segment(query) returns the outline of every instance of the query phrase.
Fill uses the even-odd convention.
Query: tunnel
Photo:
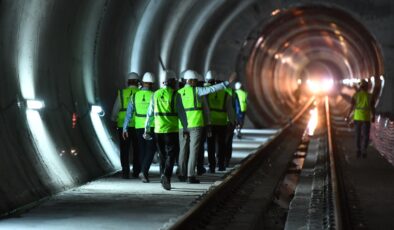
[[[192,69],[203,75],[209,70],[216,70],[220,75],[220,79],[227,80],[229,75],[234,72],[250,94],[250,109],[247,114],[248,126],[258,128],[280,127],[287,123],[307,99],[315,95],[327,94],[334,98],[334,114],[343,115],[349,108],[349,99],[354,91],[352,86],[361,79],[368,79],[373,85],[372,91],[377,98],[378,113],[393,114],[393,93],[394,83],[390,74],[394,72],[392,63],[394,59],[393,4],[390,0],[313,1],[201,0],[172,1],[162,0],[70,0],[66,1],[26,0],[0,0],[0,138],[0,192],[1,198],[0,213],[8,213],[52,195],[114,172],[120,169],[116,130],[109,118],[117,90],[125,86],[128,72],[144,73],[152,71],[162,82],[164,70],[172,70],[179,74],[187,69]],[[319,93],[313,92],[312,83],[321,88]]]

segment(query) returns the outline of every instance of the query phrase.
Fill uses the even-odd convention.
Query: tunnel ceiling
[[[160,77],[165,69],[172,69],[178,73],[190,68],[203,74],[210,69],[216,70],[225,80],[232,71],[238,72],[239,79],[250,93],[250,108],[248,116],[256,127],[264,127],[282,123],[299,107],[296,96],[299,88],[301,101],[305,96],[305,90],[297,83],[318,74],[331,76],[335,82],[345,78],[362,78],[384,74],[386,82],[379,106],[380,111],[393,113],[393,82],[389,76],[394,72],[394,66],[382,63],[394,63],[393,1],[389,0],[334,0],[327,6],[315,5],[326,1],[304,1],[300,6],[298,1],[216,0],[181,0],[175,1],[149,0],[69,0],[65,1],[29,0],[0,0],[0,144],[2,148],[0,154],[0,192],[4,202],[0,203],[0,212],[8,211],[62,190],[114,171],[119,168],[116,132],[109,117],[116,94],[116,90],[125,86],[125,80],[128,72],[135,71],[141,75],[148,70]],[[38,100],[46,105],[39,109],[28,109],[26,100]],[[345,91],[352,91],[344,87],[336,91],[342,95],[335,98],[338,104],[344,104]]]

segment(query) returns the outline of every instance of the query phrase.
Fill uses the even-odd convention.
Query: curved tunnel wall
[[[320,5],[309,5],[277,10],[272,13],[257,40],[252,50],[246,65],[246,80],[253,109],[264,118],[254,118],[258,123],[261,119],[266,125],[288,120],[305,100],[313,95],[328,94],[339,99],[335,104],[335,108],[342,107],[342,114],[346,113],[349,108],[349,101],[345,101],[355,91],[343,83],[351,80],[368,79],[372,76],[373,84],[370,91],[380,92],[381,77],[384,73],[383,60],[380,48],[368,30],[348,13],[336,7]],[[333,89],[329,89],[332,84]]]
[[[187,68],[192,68],[204,74],[209,68],[219,71],[223,80],[231,71],[237,71],[242,82],[250,87],[244,71],[250,52],[261,33],[272,12],[277,9],[294,7],[297,2],[219,0],[215,1],[190,0],[186,1],[142,1],[83,0],[57,1],[1,0],[0,5],[0,57],[1,61],[0,76],[0,143],[2,147],[0,154],[0,195],[4,198],[0,204],[0,213],[6,212],[49,195],[116,170],[116,135],[108,116],[115,98],[117,89],[124,86],[126,74],[131,70],[142,74],[147,71],[160,75],[163,71],[158,60],[160,55],[166,67],[180,72]],[[390,31],[393,20],[392,4],[389,0],[376,3],[369,1],[333,1],[332,4],[348,12],[367,27],[384,51],[384,63],[393,62],[394,53],[392,44],[394,32]],[[393,95],[389,89],[394,85],[388,77],[379,108],[381,112],[393,112]],[[45,109],[29,111],[23,105],[24,99],[41,99],[45,101]],[[101,117],[90,113],[91,104],[100,104],[108,115]],[[267,119],[249,113],[250,117],[257,126],[266,125]],[[79,116],[77,126],[72,129],[71,118],[73,112]],[[385,75],[389,76],[394,70],[389,64],[385,69]],[[255,111],[262,106],[255,102]],[[313,3],[320,1],[303,1]]]

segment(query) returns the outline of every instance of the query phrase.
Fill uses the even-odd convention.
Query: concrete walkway
[[[371,144],[368,148],[366,158],[357,158],[355,146],[355,138],[352,130],[348,130],[344,129],[336,133],[335,137],[337,145],[337,150],[341,157],[341,165],[344,170],[345,178],[347,185],[347,194],[353,205],[352,209],[353,217],[353,224],[360,229],[393,229],[394,199],[394,167],[384,158],[380,154]]]
[[[139,229],[158,229],[167,227],[178,217],[187,211],[199,197],[209,189],[215,182],[219,183],[231,169],[249,154],[258,146],[268,139],[274,132],[268,134],[250,131],[245,133],[244,138],[240,140],[234,139],[234,151],[231,166],[226,172],[218,172],[214,174],[206,174],[200,177],[201,184],[188,184],[184,182],[179,182],[174,173],[172,180],[172,191],[167,191],[162,188],[159,179],[159,169],[157,165],[153,165],[151,169],[151,183],[143,183],[138,179],[125,180],[116,175],[91,182],[85,185],[59,194],[51,198],[37,207],[19,216],[0,221],[0,229],[49,229],[53,230],[68,229]],[[240,150],[236,149],[239,144]]]

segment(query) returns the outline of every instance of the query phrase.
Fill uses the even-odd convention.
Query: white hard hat
[[[236,82],[235,85],[235,89],[237,90],[241,89],[242,85],[240,82]]]
[[[152,73],[148,72],[146,72],[143,77],[142,80],[142,82],[149,83],[153,83],[155,82],[154,75]]]
[[[216,72],[211,70],[210,70],[206,73],[205,77],[205,81],[214,80],[216,80],[217,76]]]
[[[188,70],[184,73],[183,78],[186,80],[198,79],[198,73],[192,70]]]
[[[131,73],[128,73],[127,79],[130,80],[139,80],[139,75],[138,74],[134,72],[129,72]]]
[[[174,71],[170,70],[166,70],[164,74],[163,82],[164,81],[165,82],[169,80],[174,79],[176,80],[176,75]]]

